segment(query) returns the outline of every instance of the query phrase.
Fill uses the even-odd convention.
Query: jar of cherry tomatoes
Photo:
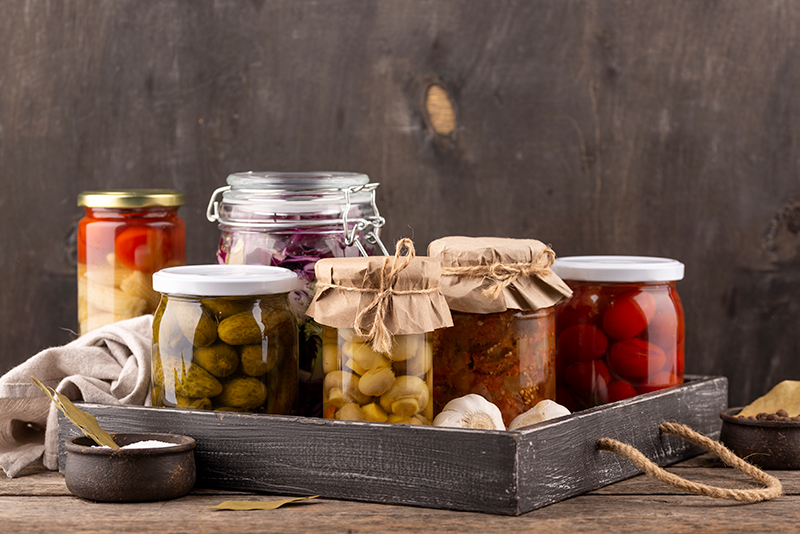
[[[558,258],[553,268],[573,289],[573,297],[557,307],[557,374],[558,380],[557,401],[572,410],[578,410],[681,384],[684,373],[684,311],[675,284],[684,277],[684,264],[672,259],[651,257],[619,256],[583,256]]]
[[[221,264],[257,264],[284,267],[297,273],[299,281],[297,289],[289,296],[300,327],[300,388],[298,414],[306,416],[322,416],[322,327],[305,313],[315,293],[316,281],[314,267],[318,259],[369,256],[376,252],[387,255],[378,235],[384,223],[376,204],[377,183],[370,183],[368,176],[360,173],[332,172],[297,173],[259,172],[240,172],[227,177],[228,185],[217,189],[210,199],[207,214],[208,221],[217,222],[222,233],[216,260]]]
[[[126,189],[128,190],[85,191],[78,196],[78,206],[84,207],[86,213],[79,223],[78,234],[78,303],[79,331],[81,335],[106,324],[154,312],[159,304],[160,296],[152,287],[152,274],[165,267],[185,265],[185,224],[177,213],[180,206],[184,204],[184,194],[177,191],[161,189]]]
[[[470,393],[482,395],[500,409],[505,424],[509,425],[514,418],[546,399],[555,400],[555,305],[571,295],[570,288],[550,270],[556,254],[542,242],[532,239],[478,238],[453,236],[435,240],[429,245],[428,254],[442,264],[442,290],[451,311],[454,326],[435,331],[433,344],[434,382],[434,410],[438,414],[449,401]]]

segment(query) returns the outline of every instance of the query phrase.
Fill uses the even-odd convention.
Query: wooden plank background
[[[219,231],[203,217],[209,196],[231,172],[247,170],[344,170],[365,172],[381,183],[377,201],[388,221],[384,241],[412,236],[421,251],[435,238],[453,234],[534,237],[551,244],[560,256],[597,253],[656,255],[676,258],[687,264],[686,278],[679,286],[687,316],[687,372],[729,376],[731,405],[748,402],[782,379],[800,375],[800,177],[800,62],[800,4],[790,1],[707,0],[483,1],[252,0],[248,1],[34,0],[3,3],[0,21],[0,247],[0,373],[43,348],[68,342],[77,330],[74,227],[81,215],[75,199],[82,190],[133,186],[178,188],[187,194],[188,262],[213,263]],[[425,98],[432,83],[444,89]]]

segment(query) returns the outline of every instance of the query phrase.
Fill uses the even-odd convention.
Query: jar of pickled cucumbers
[[[184,195],[178,191],[157,189],[131,189],[127,190],[87,191],[78,195],[78,206],[84,207],[85,213],[78,226],[78,305],[79,331],[81,335],[106,324],[154,312],[161,296],[152,289],[152,274],[163,267],[185,265],[185,224],[177,214],[179,206],[184,205]]]
[[[415,258],[412,241],[406,239],[399,242],[394,258],[371,258],[323,259],[316,263],[317,292],[307,312],[323,326],[322,362],[324,377],[322,386],[324,418],[429,425],[433,418],[433,385],[432,334],[435,330],[452,325],[449,310],[439,287],[440,263],[429,258]]]
[[[516,417],[546,399],[555,400],[555,304],[572,294],[568,286],[550,270],[555,253],[540,241],[529,239],[455,237],[437,239],[429,245],[428,254],[442,263],[442,291],[451,310],[454,326],[434,333],[434,409],[437,414],[451,400],[472,393],[481,395],[498,407],[507,426]]]
[[[298,274],[299,286],[290,296],[290,302],[297,317],[300,330],[300,384],[299,414],[307,416],[320,416],[322,411],[321,387],[323,374],[321,355],[321,326],[306,315],[306,310],[315,292],[314,266],[318,259],[369,256],[375,252],[387,254],[378,236],[384,221],[377,208],[375,196],[378,183],[370,183],[365,174],[336,172],[308,173],[245,172],[229,175],[227,185],[214,191],[206,213],[209,220],[218,222],[222,234],[216,259],[221,264],[258,264],[285,267]]]
[[[297,275],[288,269],[264,266],[197,265],[163,269],[153,275],[154,287],[164,295],[153,319],[152,383],[152,406],[195,409],[283,414],[295,413],[298,387],[297,324],[287,296],[297,285]]]
[[[557,330],[558,402],[574,411],[681,384],[684,373],[684,311],[675,284],[684,277],[684,265],[676,260],[664,258],[627,256],[580,256],[557,259],[553,268],[573,289],[573,297],[558,306],[556,320]]]

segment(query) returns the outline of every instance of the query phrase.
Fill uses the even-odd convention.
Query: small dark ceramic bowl
[[[196,442],[192,437],[172,434],[149,434],[117,433],[111,435],[119,446],[147,440],[154,440],[171,443],[176,446],[136,449],[112,449],[96,447],[94,441],[87,437],[77,437],[65,442],[67,452],[64,473],[67,487],[74,495],[95,501],[112,502],[135,502],[158,501],[176,498],[186,494],[194,487],[196,476],[194,453]]]
[[[723,422],[721,427],[720,441],[738,456],[759,467],[766,469],[800,469],[800,421],[782,421],[752,420],[735,416],[744,408],[738,407],[729,409],[719,414]]]

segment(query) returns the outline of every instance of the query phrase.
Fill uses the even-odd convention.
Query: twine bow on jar
[[[551,268],[555,260],[555,252],[549,247],[545,247],[539,254],[532,258],[530,262],[520,262],[510,263],[496,262],[486,265],[462,266],[455,267],[451,266],[442,268],[442,276],[451,276],[482,277],[492,281],[492,285],[482,292],[483,296],[495,299],[499,297],[503,290],[513,283],[521,276],[536,276],[543,277],[552,274]]]
[[[432,294],[442,291],[437,282],[431,287],[420,289],[397,289],[398,281],[403,273],[415,259],[415,250],[413,242],[407,237],[397,242],[395,256],[384,258],[379,271],[376,284],[366,287],[360,286],[352,280],[347,283],[339,282],[321,283],[317,284],[317,296],[324,290],[332,289],[340,292],[374,294],[374,298],[365,307],[360,307],[353,320],[352,327],[356,335],[369,341],[376,352],[391,353],[393,344],[393,334],[387,326],[387,312],[395,296]]]

